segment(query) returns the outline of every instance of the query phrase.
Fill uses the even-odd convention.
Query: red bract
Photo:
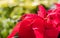
[[[46,12],[45,8],[41,5],[39,5],[39,7],[38,14],[26,14],[21,17],[21,21],[17,23],[12,32],[7,38],[11,38],[14,37],[15,34],[18,33],[18,37],[21,38],[57,38],[60,30],[60,14],[59,10],[60,12],[59,8],[54,9],[57,11],[51,10],[53,11]],[[48,16],[47,14],[48,12]],[[49,14],[49,12],[50,12],[50,13]],[[57,12],[58,12],[58,13],[57,14]],[[46,19],[45,20],[45,18],[46,18]]]
[[[60,4],[56,3],[55,2],[56,8],[60,8]]]
[[[43,18],[45,18],[47,14],[46,10],[45,9],[42,5],[37,6],[39,7],[38,13],[38,17],[39,16]]]
[[[48,18],[47,21],[48,22],[52,23],[54,27],[58,28],[59,26],[60,28],[60,13],[51,13],[46,17]]]

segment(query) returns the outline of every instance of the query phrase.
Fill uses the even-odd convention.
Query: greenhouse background
[[[46,8],[46,9],[50,8],[53,4],[57,2],[58,4],[60,1],[60,0],[0,0],[0,38],[6,38],[9,34],[10,32],[11,34],[12,29],[18,21],[23,14],[32,13],[36,13],[38,8],[37,6],[41,4],[43,4]]]

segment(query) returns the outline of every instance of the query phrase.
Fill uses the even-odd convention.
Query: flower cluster
[[[42,5],[39,5],[38,8],[39,8],[37,12],[39,14],[26,14],[21,17],[21,21],[18,22],[14,28],[12,32],[7,38],[11,38],[15,36],[13,35],[17,35],[15,34],[18,33],[19,38],[58,38],[58,36],[60,32],[60,4],[55,4],[56,8],[55,6],[55,9],[49,9],[47,12],[45,9]]]

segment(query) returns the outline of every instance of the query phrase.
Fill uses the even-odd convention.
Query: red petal
[[[31,14],[31,15],[26,16],[24,19],[21,23],[19,33],[19,37],[22,38],[35,38],[35,36],[34,32],[32,28],[32,25],[31,25],[34,19],[35,17],[36,19],[36,15]]]
[[[14,37],[14,34],[15,36],[18,31],[19,33],[20,23],[19,21],[13,29],[12,32],[7,38],[11,38]]]
[[[32,26],[36,36],[36,38],[43,38],[44,36],[44,23],[45,23],[43,19],[39,17],[37,17],[33,22]]]
[[[42,5],[39,5],[38,8],[39,8],[38,12],[38,16],[43,17],[41,18],[45,18],[47,14],[46,10],[45,9]]]
[[[52,25],[54,24],[47,23],[47,24],[45,28],[45,38],[57,38],[59,33],[57,29]]]
[[[55,3],[56,7],[56,8],[60,8],[60,4],[59,3]]]

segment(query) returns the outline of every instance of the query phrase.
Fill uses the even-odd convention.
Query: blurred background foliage
[[[53,6],[53,3],[60,1],[58,0],[0,0],[0,38],[6,38],[12,30],[12,29],[20,18],[23,14],[30,13],[36,13],[38,8],[37,6],[40,4],[42,4],[47,8],[49,8],[52,4]]]

